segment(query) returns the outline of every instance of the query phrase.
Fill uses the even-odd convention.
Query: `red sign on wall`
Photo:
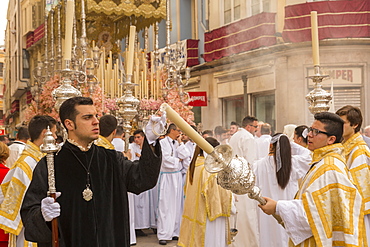
[[[0,135],[5,135],[5,129],[0,129]]]
[[[191,106],[207,106],[207,94],[204,90],[204,92],[188,92],[191,100],[188,105]]]

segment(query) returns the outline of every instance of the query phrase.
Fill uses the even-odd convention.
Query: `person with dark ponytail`
[[[304,131],[309,128],[305,125],[300,125],[295,128],[293,141],[298,144],[304,147],[307,147],[307,135],[303,135]]]
[[[205,169],[204,164],[206,153],[204,153],[197,145],[187,174],[186,183],[184,187],[185,194],[184,207],[180,232],[179,240],[177,245],[183,247],[198,246],[227,247],[230,243],[230,229],[228,222],[228,218],[232,212],[236,211],[236,207],[232,211],[232,193],[217,184],[217,175],[214,173],[208,173]],[[206,140],[214,147],[220,144],[214,137],[207,137]]]
[[[298,182],[306,173],[309,168],[308,164],[311,162],[310,152],[303,152],[303,154],[297,155],[292,155],[291,145],[288,137],[282,133],[273,134],[270,144],[270,151],[268,156],[254,163],[253,166],[254,172],[256,176],[256,184],[261,190],[263,196],[274,198],[276,200],[294,199],[293,198],[298,189]],[[267,215],[260,211],[258,216],[259,222],[259,234],[260,242],[259,246],[272,246],[279,247],[288,246],[288,236],[284,230],[273,217]],[[298,146],[303,149],[305,147]]]

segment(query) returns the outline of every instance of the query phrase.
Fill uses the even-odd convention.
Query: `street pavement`
[[[136,241],[137,239],[137,244],[134,246],[139,247],[158,247],[160,246],[165,247],[163,246],[170,247],[176,247],[177,245],[177,241],[173,240],[171,241],[167,241],[167,245],[159,245],[158,238],[157,240],[157,235],[153,233],[154,232],[150,229],[144,229],[143,232],[144,232],[149,236],[137,236]]]

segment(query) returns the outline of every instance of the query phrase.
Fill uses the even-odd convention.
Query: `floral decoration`
[[[43,85],[42,90],[38,97],[39,101],[38,103],[34,100],[28,105],[24,113],[25,119],[28,122],[33,116],[38,115],[48,115],[60,121],[59,114],[54,108],[55,102],[52,97],[52,91],[56,88],[60,86],[59,80],[60,82],[59,76],[55,76],[52,78]],[[102,115],[103,106],[102,102],[105,102],[105,97],[102,93],[100,86],[94,86],[94,93],[90,94],[88,91],[88,86],[82,85],[80,89],[82,96],[89,97],[93,99],[94,103],[99,115]],[[77,82],[73,86],[77,87]],[[33,97],[35,98],[35,94]]]

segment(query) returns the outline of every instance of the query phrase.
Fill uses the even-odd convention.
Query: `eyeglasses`
[[[305,139],[307,137],[310,132],[312,132],[313,136],[316,136],[321,133],[327,135],[327,136],[331,136],[333,135],[329,133],[324,131],[321,131],[315,128],[309,127],[310,128],[306,128],[302,133],[302,135]]]
[[[258,128],[258,125],[248,125],[253,127],[255,128]]]

